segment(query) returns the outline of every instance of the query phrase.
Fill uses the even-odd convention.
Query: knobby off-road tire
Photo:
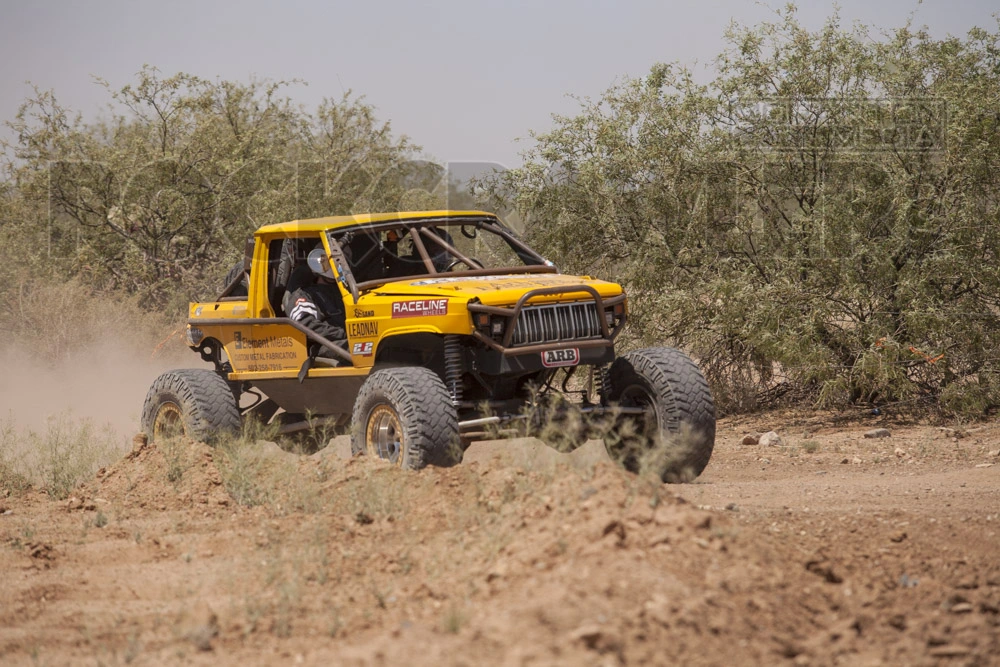
[[[457,414],[445,385],[433,371],[418,367],[396,367],[374,371],[362,386],[355,404],[351,442],[353,455],[368,454],[385,459],[402,468],[417,470],[429,465],[446,467],[457,463],[462,459]]]
[[[228,382],[214,371],[201,369],[173,370],[162,374],[153,383],[145,399],[141,423],[143,431],[153,440],[181,434],[213,445],[220,435],[240,432],[240,416],[233,392]]]
[[[643,415],[621,415],[604,438],[610,456],[632,472],[650,469],[658,473],[664,482],[686,482],[695,479],[707,466],[714,447],[716,423],[713,399],[704,376],[688,356],[681,351],[670,348],[649,348],[632,352],[615,360],[610,369],[610,404],[625,407],[639,407],[647,409]]]

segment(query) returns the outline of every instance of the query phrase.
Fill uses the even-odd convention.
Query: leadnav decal
[[[377,337],[379,332],[378,322],[370,321],[363,321],[359,322],[349,322],[348,325],[349,336],[352,338],[363,337]]]
[[[392,303],[392,318],[435,316],[447,315],[448,309],[448,299],[425,299],[421,300],[400,301]]]

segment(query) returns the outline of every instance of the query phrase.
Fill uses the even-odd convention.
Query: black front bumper
[[[589,347],[581,346],[582,341],[578,343],[568,342],[561,348],[542,352],[530,350],[524,353],[518,353],[516,348],[509,350],[506,354],[490,348],[480,348],[473,351],[472,367],[482,374],[492,376],[519,376],[537,372],[546,369],[567,368],[583,365],[600,365],[609,364],[614,361],[615,355],[614,347],[607,344]],[[574,351],[576,363],[569,363],[572,358],[568,351]],[[544,357],[550,355],[549,360],[551,365],[546,365]]]

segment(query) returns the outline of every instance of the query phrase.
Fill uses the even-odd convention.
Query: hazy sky
[[[654,62],[680,61],[706,68],[723,47],[723,32],[729,21],[756,22],[774,15],[767,5],[737,0],[702,0],[695,2],[575,0],[485,2],[450,0],[414,2],[203,0],[197,2],[96,0],[0,0],[0,119],[9,120],[31,90],[26,81],[54,91],[63,104],[95,117],[108,97],[91,79],[100,75],[117,88],[130,81],[143,64],[152,64],[168,75],[181,70],[208,78],[247,80],[251,75],[274,79],[302,78],[309,84],[290,89],[292,98],[312,108],[322,97],[339,97],[347,88],[365,96],[398,133],[408,134],[438,161],[490,161],[512,166],[526,144],[515,139],[549,127],[551,113],[573,113],[578,105],[567,95],[595,96],[624,76],[642,76]],[[962,35],[973,25],[995,28],[995,0],[840,0],[842,17],[885,27],[901,26],[912,11],[917,24],[927,24],[935,35]],[[809,27],[818,27],[833,8],[832,2],[801,3],[800,17]]]

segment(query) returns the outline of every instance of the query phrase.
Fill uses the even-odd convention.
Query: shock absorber
[[[453,405],[458,406],[462,399],[462,391],[461,378],[463,370],[461,340],[458,335],[444,335],[445,383],[452,399]]]
[[[602,404],[606,404],[609,399],[611,390],[610,369],[608,365],[595,366],[595,384]]]

